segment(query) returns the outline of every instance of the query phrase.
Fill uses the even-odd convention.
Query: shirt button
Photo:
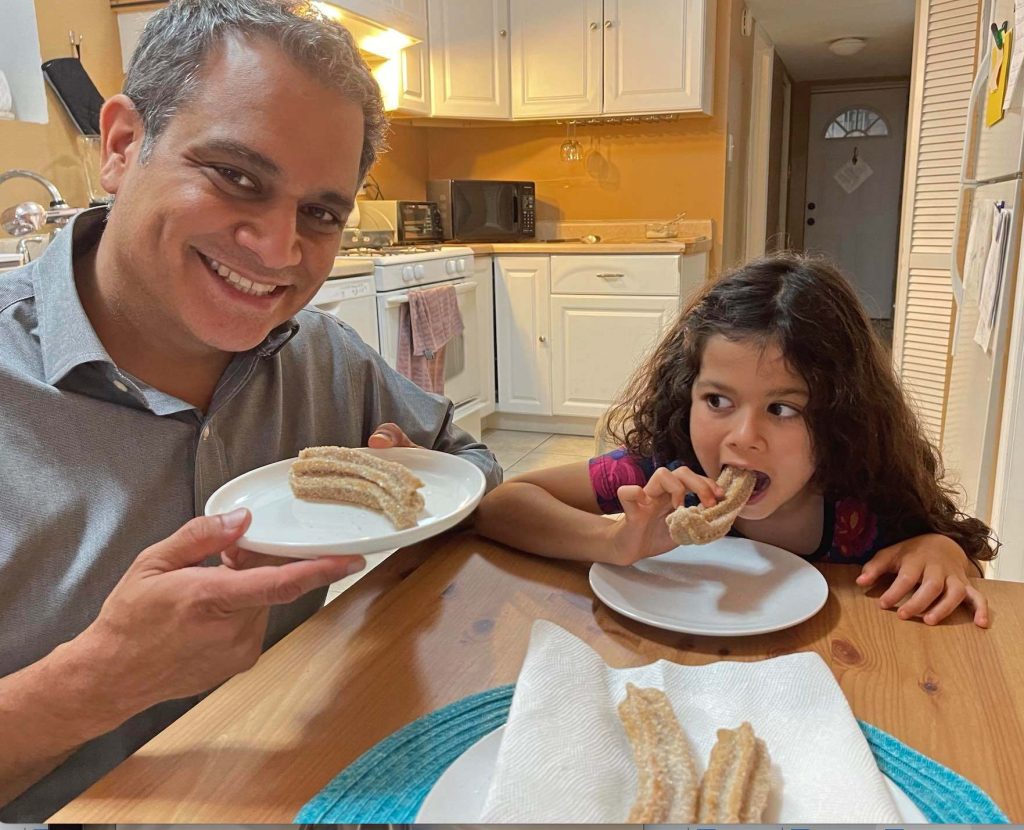
[[[113,384],[116,388],[122,392],[128,392],[128,387],[124,383],[119,380],[113,380]]]
[[[202,438],[204,441],[208,439],[210,435],[210,426],[208,425],[202,430]]]

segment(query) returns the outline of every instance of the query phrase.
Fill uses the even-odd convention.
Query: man
[[[489,451],[451,424],[451,403],[421,391],[388,368],[348,327],[305,306],[328,274],[359,183],[376,156],[385,127],[379,92],[345,31],[285,2],[270,0],[179,0],[155,15],[143,36],[125,81],[125,94],[112,97],[102,109],[102,185],[117,197],[111,209],[85,212],[56,238],[42,258],[0,280],[0,450],[4,471],[0,500],[0,800],[3,822],[41,822],[193,705],[199,695],[253,664],[262,651],[322,606],[327,585],[364,566],[361,556],[269,562],[233,547],[251,520],[246,510],[197,520],[209,495],[226,480],[314,445],[419,445],[458,454],[481,467],[492,487],[501,473]],[[219,554],[220,565],[194,567]]]

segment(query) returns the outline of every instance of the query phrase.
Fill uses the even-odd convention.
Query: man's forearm
[[[7,804],[55,768],[84,743],[115,728],[133,714],[110,688],[99,669],[100,663],[82,636],[58,647],[43,659],[0,679],[0,744],[4,749],[0,756],[0,805]]]

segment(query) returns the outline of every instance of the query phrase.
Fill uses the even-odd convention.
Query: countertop
[[[371,258],[345,256],[337,256],[328,278],[333,279],[363,275],[374,274],[374,264]]]
[[[661,240],[603,241],[595,243],[573,242],[544,242],[540,241],[507,243],[466,243],[477,255],[510,254],[586,254],[597,255],[620,254],[663,254],[686,255],[709,252],[712,246],[711,238],[706,237],[679,237]]]
[[[620,616],[595,599],[588,583],[588,565],[525,555],[465,531],[449,533],[398,552],[268,651],[251,670],[234,677],[59,812],[50,823],[292,823],[300,807],[361,754],[416,718],[468,695],[516,681],[535,619],[549,619],[590,644],[612,667],[638,666],[663,658],[682,664],[701,665],[725,659],[747,661],[806,651],[818,653],[833,672],[855,715],[975,782],[993,798],[1013,822],[1024,822],[1024,637],[1024,584],[975,579],[993,609],[993,627],[977,629],[965,607],[936,627],[901,619],[877,607],[878,588],[866,594],[854,583],[859,567],[820,564],[830,589],[824,609],[799,626],[757,637],[713,638],[666,632]]]

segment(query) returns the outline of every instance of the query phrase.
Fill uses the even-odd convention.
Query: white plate
[[[707,636],[735,636],[760,634],[781,630],[809,619],[824,605],[828,596],[827,583],[819,571],[799,556],[771,545],[735,537],[727,537],[704,545],[682,546],[629,567],[594,564],[590,571],[590,586],[601,601],[624,616],[667,630]]]
[[[208,500],[205,509],[206,515],[224,513],[240,507],[248,508],[252,514],[252,524],[237,545],[252,551],[296,558],[309,558],[330,554],[364,554],[396,549],[421,541],[454,526],[473,510],[485,491],[484,475],[475,465],[453,454],[416,448],[362,449],[366,452],[404,465],[425,483],[420,491],[426,503],[415,527],[397,531],[388,518],[374,511],[353,505],[316,502],[297,499],[291,490],[287,476],[294,459],[288,459],[259,468],[236,478],[219,488]]]
[[[504,725],[483,737],[463,753],[437,780],[424,801],[415,819],[416,823],[448,824],[455,823],[479,823],[482,819],[483,809],[498,755]],[[928,823],[927,819],[906,793],[887,777],[883,775],[883,779],[896,806],[901,820],[906,823]],[[766,822],[779,822],[784,819],[774,816],[764,816]],[[809,822],[813,817],[795,817],[787,820]]]

